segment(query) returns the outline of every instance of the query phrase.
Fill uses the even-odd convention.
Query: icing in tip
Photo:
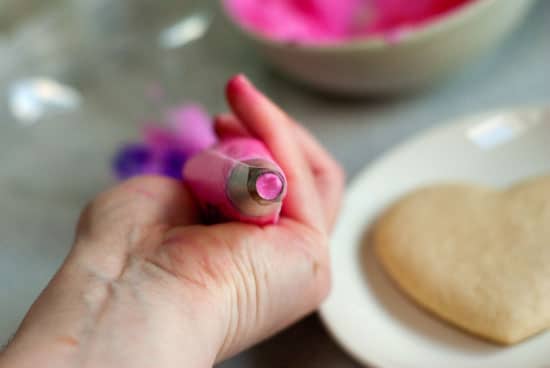
[[[268,172],[263,174],[257,178],[256,183],[256,192],[262,199],[270,201],[276,200],[280,195],[283,190],[284,185],[282,180],[277,174]]]

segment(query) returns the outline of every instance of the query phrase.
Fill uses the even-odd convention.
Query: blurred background
[[[540,104],[550,101],[550,1],[538,1],[528,13],[527,18],[498,48],[479,56],[476,60],[436,85],[397,95],[346,98],[318,92],[284,76],[270,67],[247,39],[224,15],[218,1],[192,0],[0,0],[0,344],[7,341],[30,305],[55,271],[70,248],[74,226],[80,210],[94,195],[115,182],[110,171],[110,160],[120,145],[139,138],[139,129],[143,122],[157,118],[164,107],[196,100],[213,113],[225,111],[223,85],[231,75],[242,72],[299,121],[306,125],[346,168],[350,180],[357,171],[392,146],[415,133],[464,114],[512,106]],[[221,365],[221,367],[358,367],[331,340],[317,318],[313,316],[277,336]]]

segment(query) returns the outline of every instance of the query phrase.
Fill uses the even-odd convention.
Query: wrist
[[[138,257],[127,256],[119,273],[113,278],[94,271],[74,251],[31,308],[15,337],[0,358],[0,367],[52,366],[59,367],[126,367],[149,366],[203,368],[213,366],[225,335],[224,321],[219,308],[205,291],[195,290],[157,266]]]

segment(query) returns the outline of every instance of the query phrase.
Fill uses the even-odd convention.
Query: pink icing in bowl
[[[335,44],[353,40],[377,37],[382,37],[390,41],[398,40],[399,36],[409,31],[423,26],[462,7],[466,4],[478,0],[223,0],[226,10],[235,22],[248,31],[272,40],[309,45]]]
[[[397,94],[431,86],[447,79],[450,75],[498,45],[520,24],[536,0],[222,0],[227,14],[238,27],[246,38],[275,69],[306,86],[331,94],[358,96]],[[366,4],[374,4],[365,9]]]

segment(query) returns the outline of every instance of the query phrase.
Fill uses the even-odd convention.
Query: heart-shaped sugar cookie
[[[513,344],[550,327],[550,176],[526,181],[505,191],[499,191],[479,186],[455,184],[444,184],[421,189],[403,198],[382,215],[375,227],[373,237],[377,256],[387,272],[405,292],[421,305],[442,318],[472,333],[502,344]]]

